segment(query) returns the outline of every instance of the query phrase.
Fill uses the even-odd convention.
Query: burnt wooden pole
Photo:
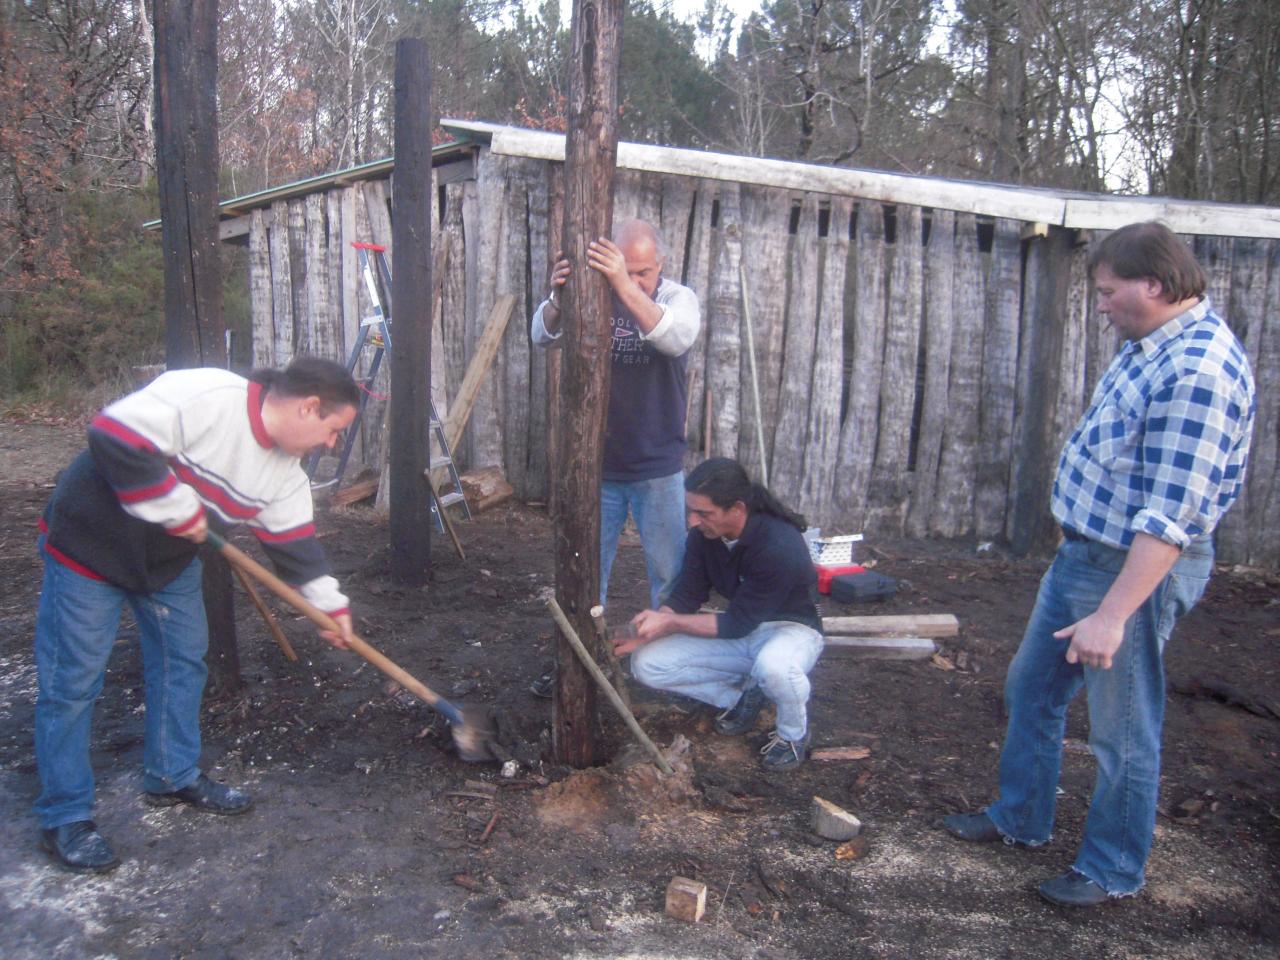
[[[217,173],[219,167],[216,104],[218,6],[216,0],[154,0],[154,84],[157,173],[162,224],[166,361],[169,369],[227,365],[219,253]],[[213,687],[220,692],[232,692],[241,686],[230,568],[218,552],[206,547],[201,552],[204,567],[203,584],[210,639],[207,657]]]
[[[394,581],[418,587],[426,583],[430,573],[431,495],[425,475],[429,465],[430,327],[432,309],[431,178],[430,62],[426,42],[420,38],[402,38],[396,42],[394,81],[394,168],[392,232],[394,255],[391,304],[392,328],[390,418],[389,442],[391,574]]]
[[[617,80],[625,0],[575,0],[572,13],[568,128],[564,180],[564,215],[561,248],[574,267],[562,299],[563,352],[560,380],[561,409],[566,419],[560,432],[554,476],[556,487],[555,560],[557,600],[579,635],[597,647],[590,609],[599,599],[600,498],[603,440],[609,395],[612,329],[610,288],[604,278],[587,266],[587,243],[611,233],[617,138]],[[559,761],[581,768],[595,763],[597,719],[594,684],[562,635],[557,646],[557,678],[553,714],[554,748]]]

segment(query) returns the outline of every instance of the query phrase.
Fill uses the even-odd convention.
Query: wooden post
[[[227,365],[219,254],[217,174],[218,160],[216,101],[218,10],[216,0],[156,1],[154,7],[154,57],[157,172],[162,219],[166,360],[169,369]],[[241,687],[230,568],[214,550],[203,549],[203,586],[210,640],[207,658],[213,690],[230,693]]]
[[[564,178],[564,220],[560,247],[575,269],[562,301],[563,351],[561,378],[561,408],[570,420],[560,438],[554,482],[558,486],[555,549],[557,601],[580,636],[595,638],[589,610],[599,598],[600,485],[603,439],[607,410],[611,356],[611,293],[606,280],[587,266],[587,244],[612,231],[613,180],[617,146],[617,75],[620,56],[624,0],[575,0],[572,13],[569,117]],[[558,761],[581,768],[595,763],[596,703],[594,684],[563,636],[557,643],[557,678],[553,715],[553,742]]]
[[[391,354],[390,445],[390,502],[391,576],[396,582],[416,586],[426,584],[430,572],[431,508],[432,492],[423,478],[429,465],[429,410],[431,359],[430,328],[432,301],[431,213],[430,66],[427,46],[421,38],[405,37],[396,42],[394,94],[395,113],[394,126],[396,166],[394,176],[392,231],[395,260],[392,271],[393,348]]]

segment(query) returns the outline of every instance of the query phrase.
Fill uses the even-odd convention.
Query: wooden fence
[[[767,461],[770,487],[826,531],[1007,540],[1020,550],[1046,545],[1055,534],[1046,504],[1058,452],[1118,343],[1094,312],[1085,274],[1091,233],[978,214],[713,179],[619,170],[614,221],[638,215],[658,224],[670,247],[665,273],[695,289],[703,302],[703,331],[690,353],[688,430],[691,464],[706,454],[737,456],[756,474]],[[531,345],[527,319],[543,293],[555,242],[551,225],[561,165],[546,160],[497,155],[481,149],[474,180],[443,185],[433,241],[439,272],[433,348],[433,390],[440,412],[458,387],[496,298],[511,293],[518,303],[456,456],[464,466],[499,465],[524,500],[547,499],[548,369],[547,352]],[[350,244],[352,239],[391,244],[388,182],[375,180],[330,188],[252,212],[249,231],[255,362],[275,365],[302,351],[343,359],[369,306]],[[1218,530],[1219,557],[1228,561],[1274,566],[1280,561],[1280,488],[1277,484],[1280,355],[1280,240],[1205,236],[1188,238],[1211,276],[1211,296],[1246,345],[1259,387],[1259,411],[1246,493]],[[366,464],[379,463],[385,374],[365,420],[361,456]],[[750,323],[762,409],[754,406],[745,332]]]

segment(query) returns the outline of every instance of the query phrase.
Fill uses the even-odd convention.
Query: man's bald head
[[[666,246],[660,233],[650,222],[639,219],[630,219],[616,225],[613,234],[613,241],[621,251],[626,261],[628,274],[650,298],[654,297],[661,280],[661,271],[666,255]]]

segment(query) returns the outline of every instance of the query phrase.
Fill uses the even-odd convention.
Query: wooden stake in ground
[[[557,483],[555,541],[556,597],[577,634],[596,647],[590,609],[599,599],[600,489],[601,452],[608,404],[612,338],[610,289],[606,280],[588,266],[587,244],[612,232],[613,179],[617,146],[617,81],[624,0],[575,0],[572,14],[569,95],[564,184],[564,218],[560,248],[573,266],[573,275],[564,287],[561,310],[562,335],[561,408],[566,418],[552,475]],[[553,712],[553,743],[557,760],[582,769],[595,763],[597,722],[595,686],[563,635],[558,643]]]

